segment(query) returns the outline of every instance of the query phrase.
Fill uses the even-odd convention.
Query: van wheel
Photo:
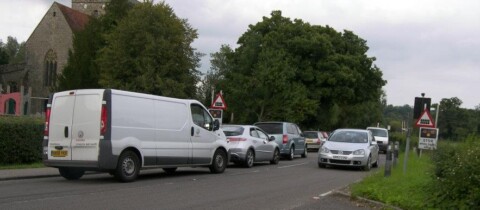
[[[294,151],[295,149],[293,145],[290,147],[290,151],[288,156],[288,160],[293,160],[294,158]]]
[[[269,162],[272,164],[276,164],[275,165],[279,163],[280,157],[279,150],[277,149],[276,148],[273,155],[273,159]]]
[[[213,173],[223,173],[226,167],[227,163],[227,157],[226,153],[222,150],[221,149],[217,149],[214,154],[212,163],[209,168],[212,174]]]
[[[304,158],[306,158],[308,154],[307,148],[305,144],[303,155],[302,153],[301,157]]]
[[[250,149],[249,149],[246,154],[244,165],[245,167],[250,168],[252,167],[254,162],[255,156],[252,150]]]
[[[115,178],[122,182],[129,182],[134,181],[137,177],[139,173],[140,166],[140,162],[138,156],[132,151],[126,151],[121,154],[121,155],[118,162],[117,167],[115,171]]]
[[[177,169],[177,167],[173,167],[175,168],[163,168],[163,169],[167,174],[171,174],[175,173],[175,172]]]
[[[82,169],[74,168],[60,167],[62,168],[58,168],[61,176],[68,180],[77,180],[81,178],[84,174],[86,172]]]

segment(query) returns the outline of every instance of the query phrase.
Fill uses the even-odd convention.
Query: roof
[[[57,2],[54,2],[58,7],[65,17],[67,22],[72,30],[73,31],[75,32],[82,31],[88,22],[89,22],[90,16],[70,8]]]

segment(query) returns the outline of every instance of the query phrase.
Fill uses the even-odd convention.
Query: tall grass
[[[429,152],[422,154],[422,157],[418,157],[416,154],[410,153],[409,155],[406,172],[403,171],[404,154],[400,154],[396,168],[392,166],[391,177],[384,177],[384,167],[382,167],[376,172],[367,177],[362,181],[351,186],[353,196],[359,196],[375,200],[404,209],[423,209],[425,201],[429,199],[429,187],[433,181],[431,172],[432,166]]]

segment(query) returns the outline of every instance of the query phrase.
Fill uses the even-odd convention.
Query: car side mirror
[[[270,136],[269,139],[269,141],[274,141],[275,140],[275,136]]]
[[[216,119],[215,121],[214,119],[213,126],[213,131],[219,130],[220,126],[220,122]]]
[[[299,134],[301,135],[299,136],[304,137],[304,134],[302,133]]]

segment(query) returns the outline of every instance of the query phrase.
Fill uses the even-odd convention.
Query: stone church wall
[[[28,78],[30,86],[33,87],[32,97],[48,97],[50,92],[50,87],[44,85],[45,65],[45,61],[46,55],[49,50],[53,50],[56,56],[57,68],[57,75],[60,74],[67,62],[69,49],[71,49],[72,45],[73,34],[71,29],[62,13],[55,3],[47,12],[26,43],[26,49],[27,53],[26,57],[29,74]],[[41,100],[32,101],[32,114],[44,111],[45,102]]]

